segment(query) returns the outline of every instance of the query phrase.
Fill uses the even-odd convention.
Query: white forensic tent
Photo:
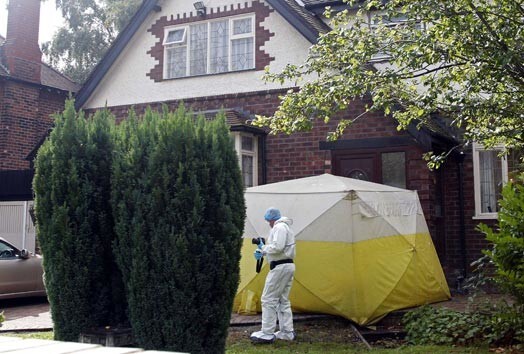
[[[269,265],[265,264],[261,272],[256,274],[251,237],[268,237],[270,229],[263,217],[264,211],[271,206],[279,208],[283,215],[292,219],[297,242],[296,272],[290,298],[294,310],[340,315],[362,325],[376,322],[393,310],[446,300],[450,298],[450,293],[437,255],[433,245],[418,197],[416,192],[359,180],[326,174],[249,188],[245,192],[247,211],[241,262],[241,278],[235,302],[235,310],[241,313],[252,313],[260,310],[260,298]]]

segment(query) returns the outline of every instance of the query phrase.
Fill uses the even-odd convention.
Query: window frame
[[[474,214],[473,219],[498,219],[498,212],[482,212],[481,199],[480,172],[480,151],[495,151],[499,152],[503,150],[503,146],[496,146],[493,148],[487,149],[481,144],[477,143],[473,143],[472,147],[474,188],[475,216]],[[502,183],[504,186],[508,181],[508,167],[507,156],[498,157],[501,163],[501,167]]]
[[[233,16],[225,17],[211,20],[201,21],[197,21],[181,25],[166,26],[164,29],[163,52],[164,63],[163,64],[163,80],[186,78],[236,72],[256,69],[256,18],[254,13]],[[210,43],[211,37],[211,23],[228,21],[228,71],[213,73],[211,71],[211,47]],[[206,74],[199,74],[191,75],[190,65],[191,41],[190,43],[191,33],[191,26],[202,24],[207,24],[207,43]],[[232,70],[232,44],[234,40],[242,39],[245,38],[253,38],[252,50],[253,56],[253,62],[252,67],[246,69]],[[185,75],[177,77],[170,77],[168,67],[168,49],[172,48],[178,46],[186,46],[186,58]],[[233,34],[234,30],[234,22],[238,20],[249,19],[251,20],[251,28],[249,33]],[[182,28],[184,31],[183,39],[179,41],[166,43],[168,33]]]
[[[182,78],[187,76],[188,68],[189,66],[187,60],[189,58],[189,54],[188,54],[190,50],[188,40],[188,25],[182,26],[172,26],[164,28],[164,39],[163,43],[164,53],[164,60],[163,77],[165,78],[169,77],[168,75],[169,71],[168,58],[168,50],[173,49],[179,47],[186,47],[186,66],[185,68],[186,76],[182,76],[178,77],[174,76],[170,77],[171,79]],[[167,35],[172,31],[178,30],[183,28],[184,32],[183,39],[179,41],[172,43],[166,43],[167,39]]]
[[[164,30],[164,39],[162,44],[164,47],[173,45],[185,43],[187,44],[186,41],[188,26],[178,26],[176,27],[166,27]],[[167,42],[168,36],[170,32],[178,31],[179,30],[183,30],[183,34],[181,39],[177,41]]]
[[[258,186],[258,137],[254,134],[242,132],[234,132],[235,142],[235,150],[236,150],[239,162],[239,166],[242,174],[242,183],[244,180],[243,175],[244,171],[242,169],[242,156],[244,155],[253,157],[253,168],[252,172],[253,176],[253,186]],[[249,137],[253,139],[253,151],[242,149],[242,137]],[[247,186],[244,187],[248,188]]]
[[[380,22],[374,22],[378,17],[382,17],[385,13],[383,12],[368,12],[368,22],[370,30],[373,31],[380,26]],[[387,22],[382,23],[384,26],[389,28],[402,26],[410,22],[410,20],[406,18],[402,17],[402,20],[399,15],[399,17],[394,18]],[[378,53],[373,55],[371,59],[372,62],[377,61],[381,61],[390,59],[392,55],[385,53]],[[426,31],[426,26],[425,22],[421,21],[417,21],[420,25],[420,31]]]

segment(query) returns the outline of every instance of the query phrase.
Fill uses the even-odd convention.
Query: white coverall
[[[275,266],[267,275],[263,292],[261,299],[262,305],[262,331],[253,333],[252,336],[264,340],[272,340],[276,337],[280,339],[294,340],[293,319],[289,297],[295,270],[295,263],[286,263]],[[267,257],[268,263],[285,259],[294,259],[296,252],[295,238],[293,233],[289,226],[292,224],[292,220],[286,217],[282,217],[275,222],[272,228],[266,244],[262,249],[263,254]],[[277,318],[279,322],[280,331],[275,333]]]

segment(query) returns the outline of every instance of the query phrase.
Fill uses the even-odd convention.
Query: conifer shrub
[[[238,284],[241,238],[245,215],[243,188],[236,154],[223,114],[210,123],[202,118],[196,119],[182,105],[175,113],[165,111],[160,113],[149,110],[139,119],[133,112],[118,128],[115,158],[113,162],[113,181],[112,200],[117,238],[114,249],[118,264],[122,272],[129,304],[129,315],[137,345],[147,349],[172,350],[195,353],[224,353],[233,301]]]
[[[33,187],[35,194],[35,210],[38,236],[44,258],[45,280],[54,326],[54,332],[56,340],[77,341],[81,331],[94,327],[118,324],[125,321],[125,302],[121,278],[112,255],[112,244],[114,237],[112,211],[110,203],[110,177],[113,145],[112,134],[114,124],[113,119],[107,111],[100,111],[90,119],[75,111],[74,104],[71,100],[66,103],[65,112],[55,117],[55,127],[38,152]]]
[[[479,225],[479,229],[486,235],[486,239],[491,242],[492,247],[484,252],[495,267],[494,279],[498,284],[502,290],[513,296],[520,305],[524,305],[524,190],[524,173],[520,173],[502,189],[502,198],[499,202],[500,206],[500,210],[498,213],[498,222],[496,228],[491,228],[484,224]]]

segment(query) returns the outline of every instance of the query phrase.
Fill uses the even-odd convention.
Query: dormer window
[[[190,25],[164,28],[164,78],[167,79],[227,72],[254,69],[255,65],[254,15],[235,17],[206,22],[198,22]]]
[[[420,31],[424,31],[424,26],[423,22],[419,21],[412,21],[408,19],[405,15],[401,15],[393,17],[388,17],[382,14],[370,14],[370,26],[371,30],[376,31],[382,26],[389,29],[394,29],[399,27],[406,26],[409,24],[413,24],[416,30]],[[387,50],[383,52],[381,51],[373,55],[372,60],[378,60],[389,59],[390,57]],[[383,44],[387,46],[387,42]]]

